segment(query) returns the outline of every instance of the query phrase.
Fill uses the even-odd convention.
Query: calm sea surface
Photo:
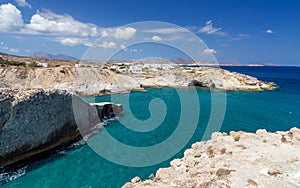
[[[207,89],[197,89],[200,105],[199,123],[193,136],[182,150],[170,159],[154,166],[140,168],[121,166],[108,161],[98,155],[87,145],[82,146],[75,149],[70,149],[58,151],[57,154],[43,160],[16,170],[7,174],[4,173],[0,174],[0,179],[15,179],[0,186],[2,187],[34,187],[38,188],[43,187],[120,187],[126,182],[130,181],[133,177],[138,176],[144,179],[148,178],[151,173],[155,173],[158,168],[163,167],[168,167],[171,159],[182,157],[184,150],[190,147],[192,143],[200,141],[211,114],[211,92]],[[262,80],[275,82],[280,88],[272,91],[254,92],[227,92],[226,97],[226,114],[220,131],[224,132],[228,132],[232,130],[239,130],[253,132],[262,128],[269,131],[288,130],[292,127],[300,127],[300,68],[294,67],[222,67],[229,70],[243,73],[257,77]],[[147,120],[150,116],[150,112],[148,106],[151,100],[155,98],[160,98],[165,102],[167,109],[167,113],[163,122],[157,129],[146,133],[142,133],[131,131],[125,128],[119,121],[111,122],[106,129],[112,136],[125,144],[139,147],[150,146],[162,142],[170,136],[174,131],[180,119],[181,108],[180,105],[180,98],[175,89],[169,88],[163,89],[149,89],[148,93],[132,92],[130,95],[130,107],[132,112],[135,117],[141,120]],[[110,96],[96,97],[97,102],[110,100]],[[190,90],[181,90],[187,95],[189,95]],[[125,108],[124,117],[129,110]],[[89,98],[84,99],[88,101],[93,100]],[[104,141],[103,144],[110,144]]]

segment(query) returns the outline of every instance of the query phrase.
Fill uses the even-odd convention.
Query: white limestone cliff
[[[170,168],[162,168],[158,170],[155,176],[149,180],[142,181],[137,176],[128,183],[123,186],[124,188],[141,187],[200,187],[232,187],[236,188],[245,187],[300,187],[300,129],[292,128],[290,131],[284,132],[279,131],[275,133],[270,133],[265,130],[258,130],[256,133],[232,132],[228,135],[220,133],[213,133],[211,140],[193,144],[191,149],[186,150],[183,158],[170,161]]]

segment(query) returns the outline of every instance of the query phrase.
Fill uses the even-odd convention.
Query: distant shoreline
[[[71,59],[63,59],[48,58],[51,57],[57,57],[53,55],[43,52],[42,56],[20,56],[3,53],[0,52],[0,57],[13,61],[22,62],[30,61],[31,62],[36,61],[44,63],[48,63],[54,67],[59,65],[63,66],[67,65],[71,66],[70,65],[74,66],[76,64],[92,63],[96,64],[103,63],[109,63],[105,60],[99,60],[94,62],[89,60],[82,60],[71,57],[69,58]],[[192,60],[188,60],[179,58],[171,60],[166,60],[172,62],[175,64],[181,65],[186,65],[188,66],[194,63],[199,65],[208,66],[210,65],[208,64],[214,65],[214,64],[221,67],[234,66],[245,67],[243,66],[252,67],[299,67],[299,65],[289,65],[271,64],[249,63],[227,63],[223,62],[219,63],[217,62],[213,63],[203,62],[196,62]],[[120,59],[116,60],[108,60],[113,63],[118,62],[131,62],[138,61],[140,60],[128,59]],[[66,57],[70,57],[64,54],[58,54],[65,58]]]

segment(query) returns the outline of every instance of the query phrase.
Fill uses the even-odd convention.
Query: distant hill
[[[178,58],[170,61],[174,62],[172,63],[179,64],[193,64],[196,62],[192,60],[187,60],[182,58]]]
[[[7,54],[0,52],[0,55],[4,56],[2,55],[7,55]]]
[[[55,55],[51,54],[41,51],[37,52],[31,55],[30,57],[43,59],[47,59],[62,60],[77,60],[77,59],[71,56],[70,56],[63,54],[59,54]]]
[[[22,58],[22,56],[14,55],[9,54],[1,52],[0,53],[0,58],[1,56],[4,57],[11,57],[18,58]]]
[[[12,57],[19,57],[19,56],[7,54],[7,53],[0,52],[0,55],[3,57],[11,56]]]

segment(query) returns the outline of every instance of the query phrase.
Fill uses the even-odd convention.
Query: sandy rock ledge
[[[125,184],[123,188],[136,187],[228,187],[237,187],[235,188],[245,187],[300,187],[300,129],[293,127],[290,131],[284,132],[269,133],[265,130],[258,130],[256,134],[241,132],[230,132],[230,136],[223,133],[214,133],[211,140],[193,144],[191,149],[186,150],[183,158],[170,161],[170,168],[162,168],[158,170],[154,178],[150,180],[142,181],[137,177],[133,178],[131,182]]]

